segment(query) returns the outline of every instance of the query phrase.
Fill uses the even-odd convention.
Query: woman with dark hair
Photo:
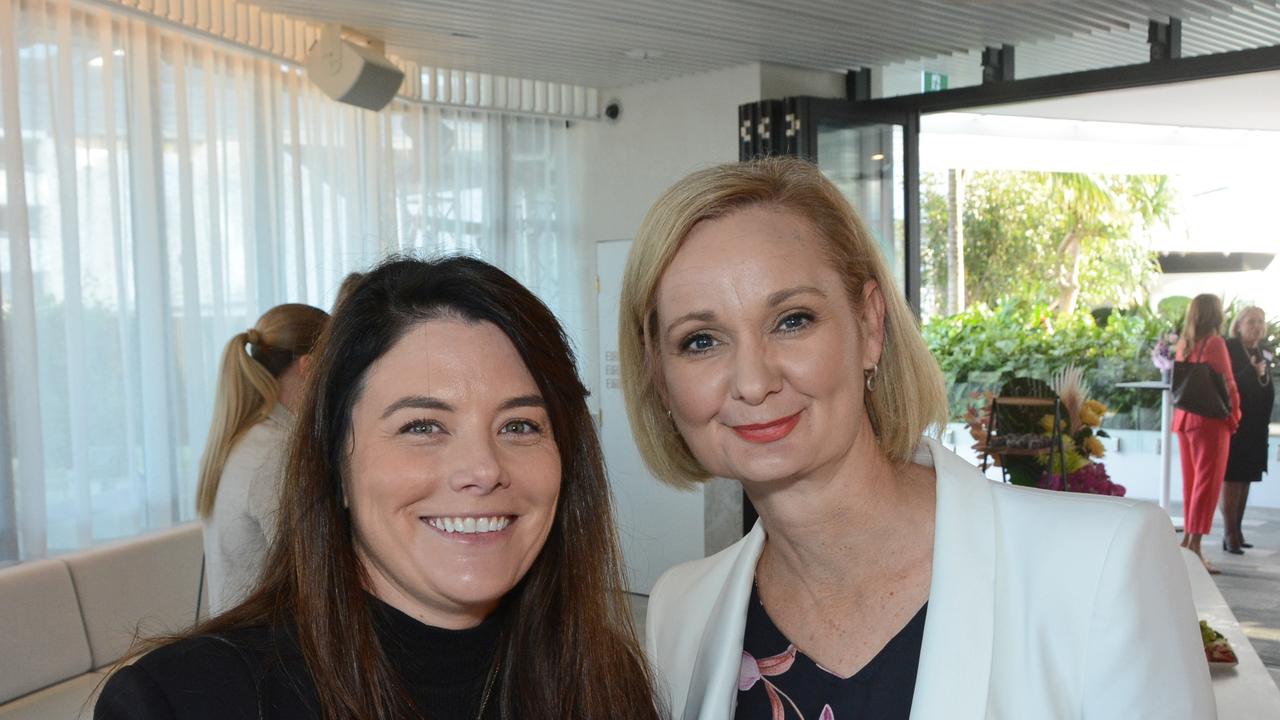
[[[551,312],[513,278],[478,260],[455,257],[429,262],[402,259],[387,262],[368,274],[340,305],[314,362],[289,455],[277,536],[258,587],[242,604],[116,670],[97,705],[96,718],[656,718],[650,677],[629,621],[602,457],[568,342]]]
[[[1199,556],[1207,571],[1216,575],[1219,570],[1202,557],[1201,538],[1209,532],[1224,480],[1231,437],[1240,422],[1241,405],[1227,346],[1220,333],[1224,318],[1221,299],[1213,294],[1201,294],[1194,297],[1187,310],[1182,335],[1176,347],[1178,361],[1204,362],[1224,378],[1229,393],[1230,413],[1227,418],[1215,418],[1175,409],[1172,429],[1177,432],[1182,472],[1185,521],[1185,533],[1180,545]]]
[[[1269,439],[1269,425],[1274,398],[1274,386],[1271,381],[1269,359],[1261,341],[1267,332],[1264,311],[1256,306],[1249,306],[1240,311],[1232,324],[1229,338],[1226,343],[1240,399],[1241,416],[1238,428],[1231,437],[1222,493],[1222,513],[1224,524],[1223,549],[1228,553],[1241,554],[1252,545],[1244,540],[1242,525],[1251,483],[1260,481],[1267,468],[1267,451]]]

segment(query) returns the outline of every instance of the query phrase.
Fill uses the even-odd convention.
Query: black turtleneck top
[[[218,635],[199,635],[153,650],[133,664],[119,669],[106,684],[94,710],[95,720],[288,720],[320,717],[316,692],[292,627],[249,627]],[[393,667],[398,671],[404,689],[422,716],[431,720],[476,720],[502,627],[501,611],[474,628],[457,631],[427,626],[371,596],[375,631]],[[498,720],[499,678],[495,678],[482,720]]]

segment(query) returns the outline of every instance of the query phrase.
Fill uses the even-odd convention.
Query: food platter
[[[1199,624],[1206,660],[1211,669],[1222,669],[1234,667],[1238,664],[1238,659],[1228,640],[1219,632],[1210,627],[1206,621],[1201,620]]]

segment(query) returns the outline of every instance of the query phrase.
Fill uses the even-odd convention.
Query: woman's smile
[[[801,411],[794,414],[764,423],[731,426],[735,433],[740,437],[749,442],[760,444],[766,444],[780,440],[789,435],[799,422],[801,415]]]
[[[485,546],[509,540],[514,535],[511,529],[518,517],[514,515],[493,514],[489,515],[463,515],[425,516],[420,519],[439,536],[449,542]]]

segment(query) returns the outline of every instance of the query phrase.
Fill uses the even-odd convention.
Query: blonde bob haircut
[[[1241,337],[1242,333],[1242,326],[1251,316],[1257,314],[1265,324],[1265,313],[1261,308],[1255,305],[1251,305],[1240,310],[1236,315],[1230,327],[1230,333],[1232,337]]]
[[[749,207],[768,207],[806,219],[824,242],[831,263],[843,276],[848,297],[856,313],[861,311],[862,288],[870,279],[877,282],[885,302],[885,338],[873,392],[865,393],[865,406],[881,452],[893,463],[907,464],[922,434],[940,429],[949,411],[943,375],[919,332],[917,321],[872,238],[849,203],[812,163],[793,158],[767,158],[744,163],[720,165],[691,174],[668,189],[651,208],[637,232],[625,270],[620,300],[619,341],[622,386],[632,430],[643,459],[661,481],[685,489],[710,477],[676,431],[668,415],[657,343],[656,291],[662,277],[686,237],[699,222],[723,217]]]

